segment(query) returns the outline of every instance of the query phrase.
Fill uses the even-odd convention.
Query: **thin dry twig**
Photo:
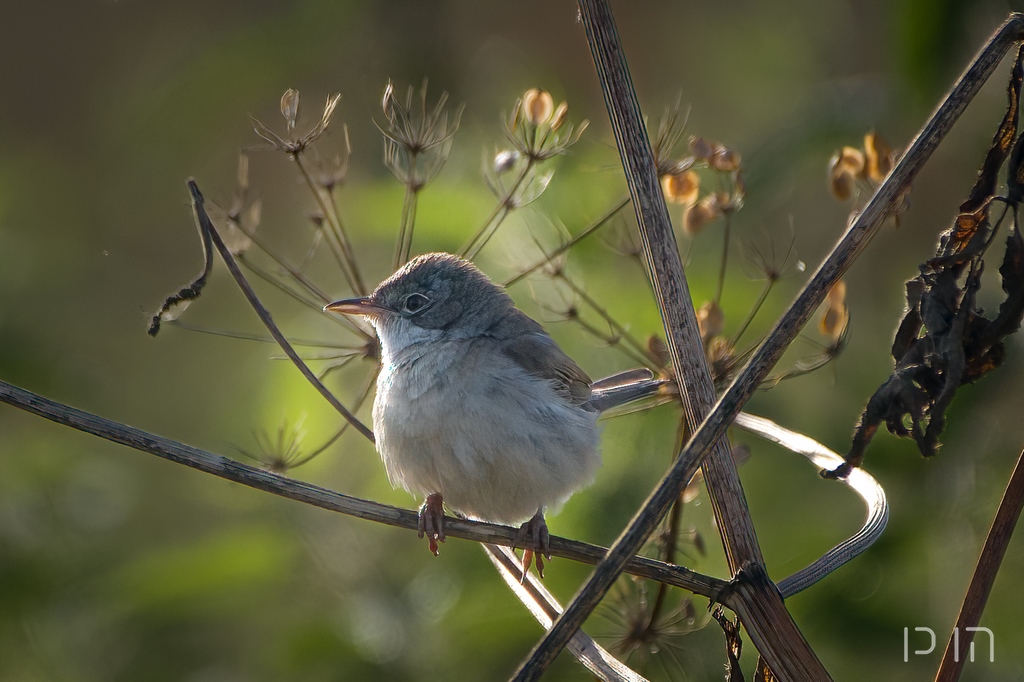
[[[188,185],[193,202],[194,216],[205,245],[211,241],[222,258],[239,287],[274,339],[303,375],[340,414],[361,434],[374,443],[374,433],[345,407],[316,376],[303,361],[274,322],[270,312],[265,308],[244,276],[231,252],[226,246],[206,212],[203,197],[195,181],[190,179]],[[212,252],[206,247],[206,272],[212,268]],[[166,310],[168,306],[166,302],[161,310]]]
[[[936,682],[954,682],[959,679],[965,663],[964,650],[970,648],[975,633],[973,629],[978,625],[1007,548],[1024,505],[1024,451],[1022,451],[1011,475],[985,542],[935,679]]]
[[[570,250],[584,239],[591,235],[609,222],[630,203],[630,197],[626,196],[619,200],[601,216],[588,226],[549,253],[545,253],[544,257],[506,281],[503,286],[507,288],[512,286],[538,270],[552,263],[554,259]]]

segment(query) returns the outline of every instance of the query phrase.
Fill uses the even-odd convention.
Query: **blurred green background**
[[[306,126],[328,93],[344,94],[322,152],[341,150],[340,122],[348,125],[353,151],[340,205],[369,280],[387,276],[403,190],[381,164],[379,97],[388,78],[403,89],[426,78],[467,107],[446,169],[422,196],[414,252],[458,248],[495,205],[481,178],[481,162],[504,145],[500,117],[527,87],[546,88],[592,124],[539,201],[511,218],[478,261],[496,279],[534,258],[531,232],[550,242],[556,222],[578,231],[626,191],[582,29],[572,3],[83,1],[5,5],[0,42],[0,377],[75,406],[229,456],[255,449],[254,434],[301,422],[307,449],[334,431],[339,418],[270,346],[168,328],[155,340],[144,334],[148,315],[200,268],[184,180],[195,175],[209,200],[229,204],[239,148],[259,146],[248,113],[281,130],[277,99],[287,87],[302,91]],[[505,679],[541,632],[502,584],[478,546],[453,540],[433,559],[414,535],[308,508],[115,446],[9,408],[0,408],[0,679],[14,681],[468,680]],[[787,3],[617,2],[615,8],[641,103],[653,118],[680,96],[692,131],[742,152],[749,195],[733,226],[736,239],[795,239],[800,258],[812,268],[836,240],[851,208],[828,195],[824,173],[830,154],[874,127],[894,146],[904,146],[965,64],[1012,7],[997,1],[796,2]],[[837,680],[927,679],[935,672],[940,653],[903,660],[903,628],[932,627],[943,645],[1003,487],[1024,440],[1019,388],[1024,344],[1014,337],[1004,367],[956,397],[940,456],[925,462],[910,443],[879,435],[866,462],[891,497],[892,517],[886,536],[862,558],[788,603],[805,635]],[[903,289],[966,194],[1004,109],[1007,60],[921,174],[901,228],[886,227],[848,275],[851,345],[835,365],[756,396],[749,408],[843,451],[865,400],[891,370],[890,337],[903,308]],[[771,573],[778,580],[806,564],[858,526],[860,503],[794,456],[737,433],[754,451],[741,473]],[[607,422],[599,480],[550,519],[551,532],[593,542],[611,542],[669,463],[676,413],[664,408]],[[251,151],[252,183],[264,206],[260,232],[289,258],[300,259],[310,236],[311,197],[283,154]],[[570,272],[641,338],[661,328],[641,270],[593,239],[571,255]],[[982,622],[996,633],[996,662],[967,663],[965,681],[1024,678],[1022,594],[1013,584],[1024,568],[1022,542],[1012,543]],[[411,508],[419,501],[390,489],[373,448],[352,434],[295,475],[339,491]],[[724,657],[721,634],[697,599],[692,632],[669,646],[684,668],[666,674],[658,656],[645,669],[658,679],[718,679]],[[261,334],[259,324],[219,264],[207,290],[185,319],[207,327]],[[681,238],[697,305],[712,295],[722,229],[718,223],[693,242]],[[566,323],[548,327],[593,377],[628,367],[630,361]],[[684,510],[683,525],[702,534],[707,556],[687,544],[682,561],[723,576],[720,546],[703,493]],[[265,286],[259,289],[287,334],[336,340],[338,328]],[[737,247],[722,303],[734,330],[761,286],[747,278]],[[512,291],[540,319],[554,320],[536,301],[558,305],[558,294],[542,276]],[[589,569],[555,560],[546,585],[567,601]],[[762,334],[796,291],[806,272],[783,282],[754,326]],[[621,635],[610,612],[637,599],[620,595],[587,624],[608,645]],[[332,378],[332,386],[349,398],[371,367],[364,363]],[[324,262],[314,274],[328,293],[347,295],[341,277]],[[549,679],[588,679],[582,669],[563,655]],[[817,351],[798,339],[788,360]],[[988,306],[997,300],[998,282],[989,282]]]

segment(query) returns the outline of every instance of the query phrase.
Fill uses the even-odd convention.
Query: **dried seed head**
[[[699,330],[702,340],[706,343],[713,337],[719,336],[724,329],[725,319],[724,312],[716,301],[707,301],[698,309],[696,313]]]
[[[840,305],[845,305],[846,293],[846,285],[844,280],[840,279],[832,286],[826,296],[826,301],[831,305],[839,306]]]
[[[718,209],[720,214],[733,212],[742,206],[743,195],[734,197],[725,191],[718,191],[714,193],[713,203]]]
[[[697,202],[700,185],[700,178],[692,169],[662,176],[662,186],[665,199],[671,202],[690,206]]]
[[[706,160],[710,158],[714,152],[712,145],[702,138],[698,136],[691,136],[689,140],[688,147],[690,152],[696,159]]]
[[[287,129],[290,133],[295,127],[298,114],[299,104],[299,91],[293,89],[289,89],[281,96],[280,109],[282,115],[286,121]]]
[[[716,170],[724,172],[732,172],[740,169],[741,157],[739,153],[723,146],[716,146],[709,160],[709,165]]]
[[[722,213],[717,194],[711,194],[704,197],[694,205],[690,206],[684,214],[683,225],[684,232],[691,237],[695,237],[708,224],[721,217]]]
[[[828,292],[826,299],[826,307],[819,324],[819,331],[824,335],[835,341],[844,333],[849,321],[849,312],[845,301],[846,295],[846,286],[844,280],[838,280]]]
[[[567,103],[564,101],[558,105],[551,117],[550,125],[551,131],[556,131],[562,126],[566,119],[568,108]]]
[[[552,117],[554,110],[554,106],[552,96],[546,91],[535,88],[532,88],[525,93],[522,100],[522,107],[525,119],[535,126],[540,125],[549,121]]]

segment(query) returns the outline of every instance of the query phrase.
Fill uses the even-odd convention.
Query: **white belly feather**
[[[440,492],[449,508],[472,518],[502,523],[517,523],[529,518],[538,510],[564,502],[574,491],[592,482],[599,464],[597,415],[564,401],[546,381],[529,374],[507,357],[474,341],[453,341],[436,345],[459,344],[457,349],[434,348],[428,353],[406,355],[397,362],[385,357],[372,412],[378,447],[392,485],[422,496]],[[440,366],[441,358],[448,358],[449,366]]]

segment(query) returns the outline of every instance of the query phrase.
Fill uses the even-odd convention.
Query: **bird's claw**
[[[518,533],[516,544],[524,548],[521,581],[524,581],[532,563],[536,566],[539,577],[544,578],[544,557],[551,561],[550,546],[550,536],[543,513],[539,511],[535,516],[521,526]]]
[[[420,508],[418,520],[418,537],[422,538],[426,535],[429,545],[429,549],[436,557],[439,553],[438,542],[445,542],[445,536],[443,530],[443,498],[439,492],[428,496],[426,500]]]

